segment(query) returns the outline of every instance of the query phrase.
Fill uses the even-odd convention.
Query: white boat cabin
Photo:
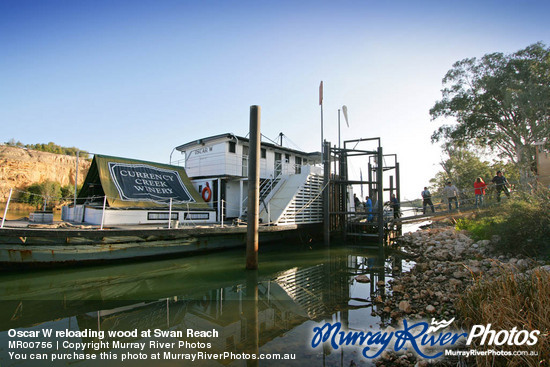
[[[275,143],[262,141],[261,146],[260,169],[260,217],[262,221],[277,224],[314,223],[322,221],[320,192],[322,183],[321,152],[309,153],[289,148]],[[171,160],[170,164],[184,167],[194,186],[210,206],[217,209],[218,218],[238,218],[246,215],[249,139],[229,133],[226,133],[192,141],[173,148],[181,154],[180,159]]]

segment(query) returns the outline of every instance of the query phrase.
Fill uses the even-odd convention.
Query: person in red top
[[[484,205],[483,204],[483,198],[485,194],[485,189],[487,185],[483,180],[481,177],[478,177],[474,183],[475,193],[475,206],[477,209],[478,205],[478,201],[480,206]]]

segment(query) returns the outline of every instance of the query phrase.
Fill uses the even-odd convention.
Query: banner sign
[[[123,201],[150,201],[161,204],[167,204],[172,197],[172,204],[194,203],[195,201],[184,184],[179,174],[176,170],[172,170],[160,168],[144,164],[130,164],[113,162],[109,162],[108,165],[112,180],[119,193],[120,197]]]

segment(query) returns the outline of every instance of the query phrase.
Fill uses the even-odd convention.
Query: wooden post
[[[258,278],[257,270],[251,271],[246,274],[246,291],[242,306],[244,319],[246,327],[246,341],[244,347],[244,351],[249,354],[258,355],[259,351],[259,309],[258,305],[259,301]],[[246,366],[254,367],[259,366],[259,359],[250,359],[246,361]]]
[[[330,201],[329,192],[330,184],[329,186],[330,174],[330,142],[325,142],[323,149],[324,176],[323,185],[323,222],[324,244],[328,247],[330,244]]]
[[[400,174],[399,170],[400,170],[398,161],[395,164],[395,171],[396,189],[396,196],[399,202],[401,203],[400,186]],[[397,161],[397,156],[396,159]]]
[[[246,269],[255,271],[258,267],[258,240],[259,218],[259,189],[260,167],[261,135],[260,124],[261,110],[260,106],[254,105],[250,107],[250,129],[249,133],[250,141],[248,165],[248,200],[247,223],[247,238],[246,261]]]
[[[368,184],[368,195],[371,199],[372,201],[373,197],[373,193],[372,176],[372,165],[369,160],[368,167],[368,179],[369,183]],[[366,199],[364,198],[360,199],[362,200]]]
[[[378,231],[379,247],[383,252],[384,238],[384,217],[383,188],[383,156],[382,147],[378,147],[376,174],[377,197],[378,207]]]

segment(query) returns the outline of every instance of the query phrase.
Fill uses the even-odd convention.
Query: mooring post
[[[368,187],[368,195],[371,199],[371,201],[373,197],[372,180],[372,165],[369,160],[368,167],[368,182],[369,180]],[[365,199],[366,198],[361,198],[361,200]]]
[[[330,175],[330,142],[325,141],[323,149],[324,176],[323,185],[323,224],[324,244],[329,247],[330,243],[330,205],[329,201],[330,199],[329,195],[330,187],[329,183]]]
[[[400,179],[399,164],[397,161],[395,164],[395,171],[396,189],[396,196],[399,202],[401,202],[400,187]]]
[[[12,194],[13,188],[10,188],[10,190],[7,202],[6,203],[6,204],[3,217],[2,216],[2,220],[0,228],[3,228],[8,209],[10,202]]]
[[[258,305],[259,301],[258,272],[259,271],[256,270],[247,272],[246,277],[245,297],[242,301],[242,317],[244,316],[244,322],[245,320],[247,342],[244,346],[244,351],[249,354],[254,355],[258,355],[259,351],[259,329],[260,331],[259,323],[259,309]],[[245,366],[250,366],[252,367],[259,366],[259,359],[248,359]],[[268,292],[268,297],[270,296]]]
[[[248,164],[248,200],[247,223],[247,239],[246,262],[246,269],[255,270],[258,268],[258,240],[259,218],[259,189],[260,167],[261,134],[260,125],[260,120],[261,110],[260,106],[254,105],[250,107],[250,130],[249,132],[250,140]]]
[[[384,215],[384,211],[383,194],[384,190],[383,185],[383,156],[382,147],[378,147],[376,174],[377,197],[378,207],[378,232],[379,248],[383,249],[384,241],[384,222],[385,220]]]

